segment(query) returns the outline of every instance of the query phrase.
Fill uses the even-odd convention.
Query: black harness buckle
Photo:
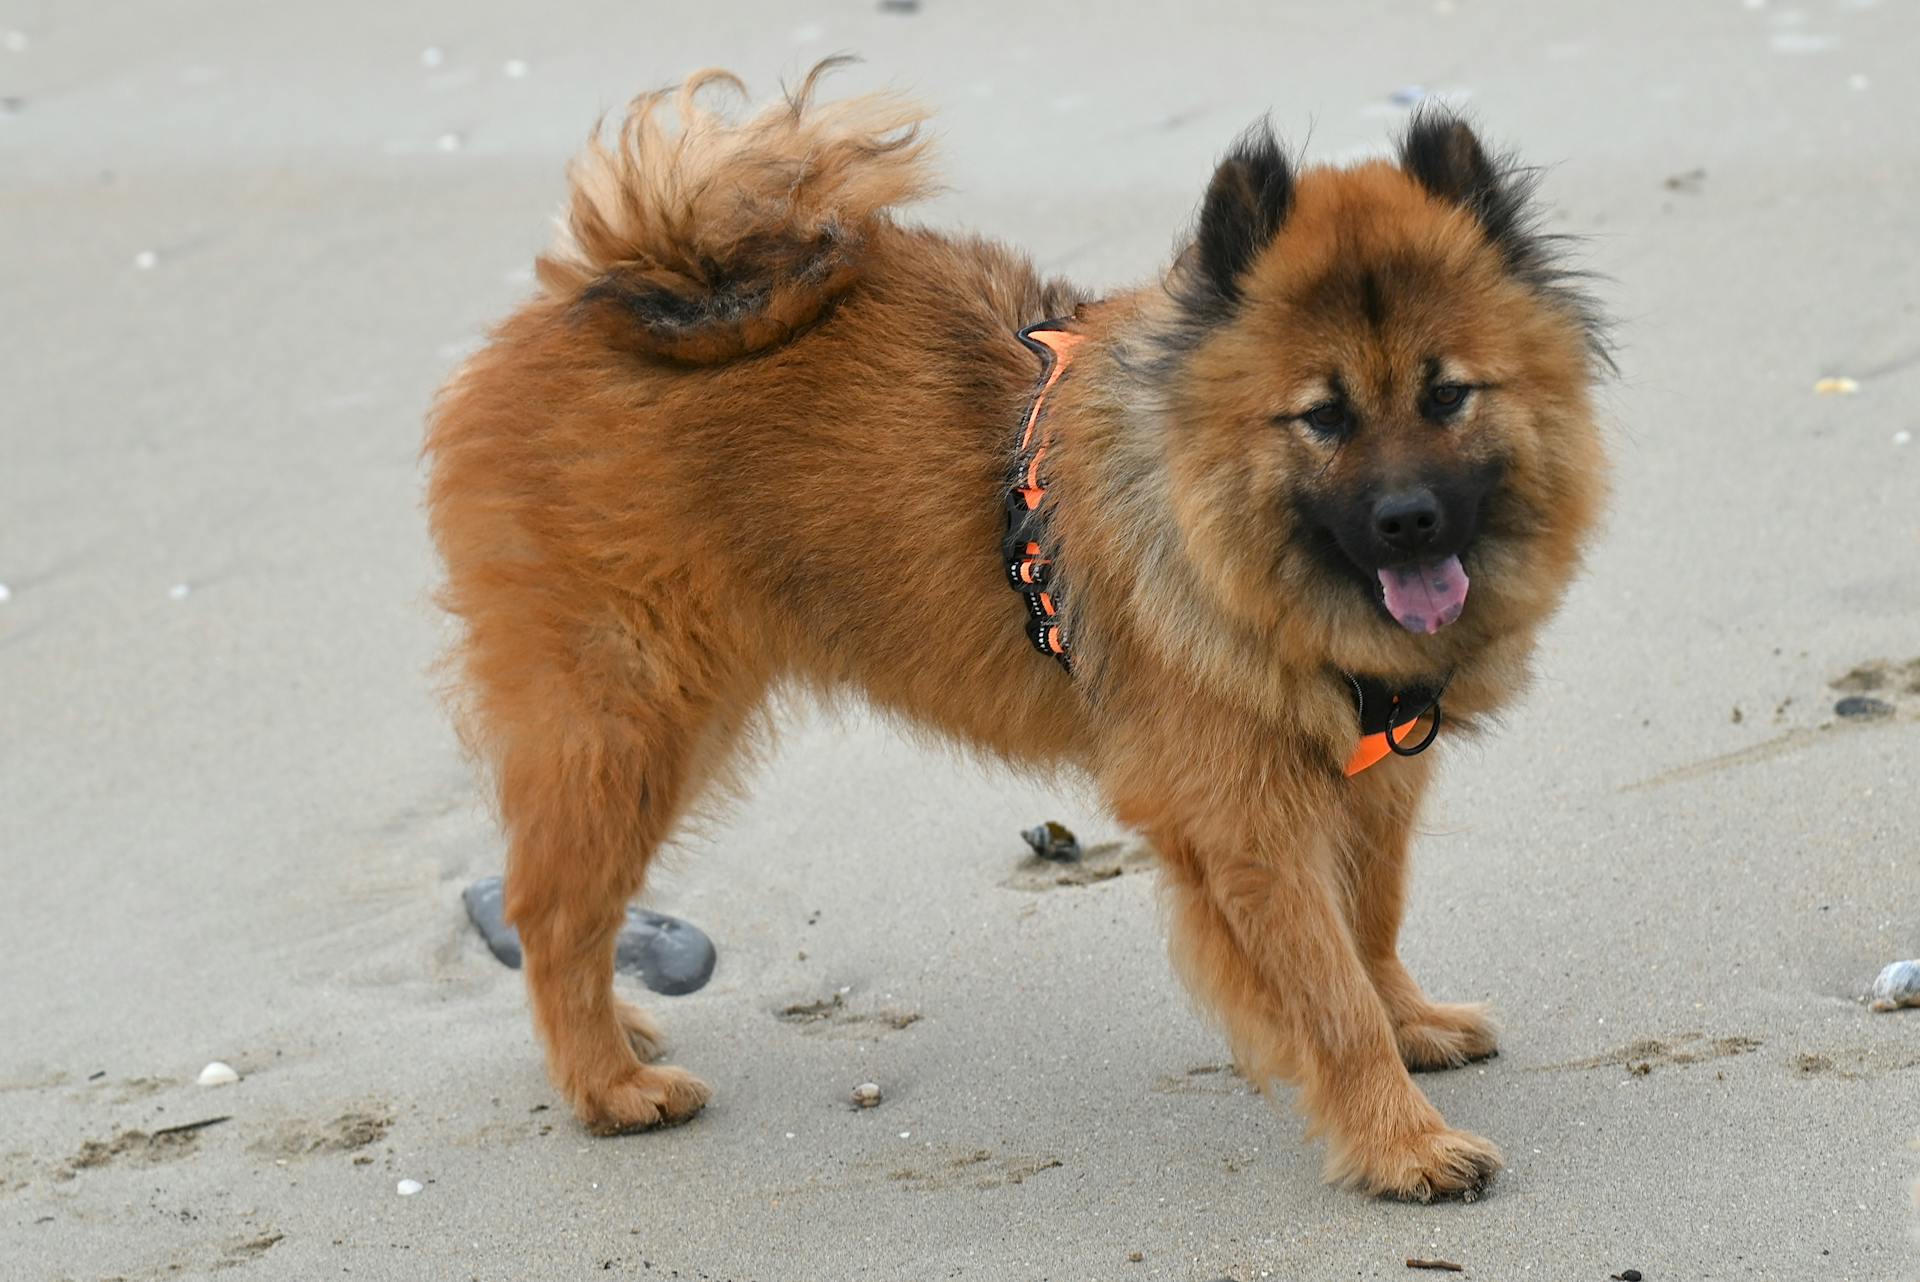
[[[1405,757],[1417,755],[1431,746],[1437,736],[1442,718],[1440,701],[1447,683],[1396,688],[1381,679],[1344,673],[1351,687],[1362,737],[1380,734],[1393,754]],[[1430,716],[1430,724],[1424,736],[1417,743],[1396,737],[1397,732],[1414,724],[1423,716]]]

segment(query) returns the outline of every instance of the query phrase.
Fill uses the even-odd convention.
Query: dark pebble
[[[1642,1273],[1636,1269],[1628,1268],[1614,1276],[1617,1282],[1642,1282]]]
[[[716,947],[701,930],[679,919],[631,906],[617,938],[615,963],[617,971],[638,977],[654,992],[671,996],[692,993],[708,983],[717,961]],[[471,884],[462,894],[468,915],[496,958],[508,967],[519,970],[524,956],[517,931],[504,921],[503,878],[494,875]]]
[[[1892,705],[1882,700],[1866,696],[1855,695],[1841,699],[1834,706],[1835,713],[1844,718],[1878,718],[1893,715],[1894,709]]]
[[[1081,857],[1081,849],[1074,833],[1058,822],[1049,821],[1030,829],[1024,830],[1021,835],[1038,858],[1058,862],[1078,862]]]
[[[879,9],[883,12],[910,14],[918,12],[920,7],[919,0],[879,0]]]

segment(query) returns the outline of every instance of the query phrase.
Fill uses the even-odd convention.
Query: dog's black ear
[[[1400,167],[1433,196],[1463,206],[1477,218],[1490,238],[1510,259],[1526,255],[1532,228],[1527,208],[1535,183],[1531,174],[1490,158],[1470,125],[1445,109],[1424,108],[1416,113],[1399,148]]]
[[[1489,156],[1470,125],[1445,108],[1423,107],[1416,112],[1400,145],[1398,157],[1401,169],[1434,197],[1460,206],[1474,216],[1515,277],[1568,314],[1582,329],[1597,363],[1611,369],[1613,365],[1604,318],[1584,286],[1587,274],[1565,267],[1562,258],[1572,238],[1540,231],[1533,199],[1541,172],[1518,164],[1511,156]]]
[[[1243,133],[1216,169],[1203,202],[1195,242],[1199,268],[1207,286],[1227,305],[1239,301],[1241,277],[1284,224],[1293,200],[1293,169],[1267,122],[1261,121]]]
[[[1442,109],[1424,108],[1415,114],[1400,145],[1400,166],[1432,194],[1462,204],[1470,204],[1497,185],[1499,175],[1473,130],[1465,121]]]

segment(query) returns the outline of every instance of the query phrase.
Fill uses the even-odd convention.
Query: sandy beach
[[[1920,1279],[1911,1188],[1920,1170],[1920,1011],[1869,1013],[1866,989],[1882,965],[1920,952],[1920,379],[1920,149],[1913,82],[1920,9],[1891,0],[1543,5],[1516,0],[1156,5],[500,3],[0,2],[0,940],[0,1279],[697,1279],[703,1282],[1413,1278],[1409,1256],[1459,1262],[1467,1279]],[[713,1105],[679,1130],[592,1140],[545,1082],[519,975],[496,962],[463,916],[461,890],[501,867],[502,843],[429,674],[444,637],[421,506],[420,423],[434,388],[531,285],[571,154],[599,114],[705,64],[734,68],[762,95],[834,51],[863,54],[839,87],[903,86],[933,105],[947,189],[917,216],[1017,241],[1047,270],[1113,288],[1160,270],[1227,142],[1263,111],[1314,160],[1378,152],[1422,95],[1444,96],[1547,170],[1544,192],[1618,322],[1620,377],[1602,395],[1618,476],[1608,531],[1539,656],[1540,682],[1496,734],[1442,745],[1443,777],[1425,821],[1404,955],[1435,997],[1492,1002],[1505,1030],[1500,1058],[1420,1081],[1450,1121],[1495,1140],[1509,1163],[1485,1200],[1421,1207],[1326,1188],[1299,1116],[1240,1081],[1169,970],[1150,862],[1081,785],[1037,783],[923,744],[865,713],[796,707],[741,804],[682,844],[646,901],[711,933],[720,964],[702,991],[653,1001],[679,1062],[715,1086]],[[1114,871],[1067,881],[1027,862],[1019,830],[1049,818],[1073,826]],[[1883,701],[1883,716],[1836,716],[1848,693]],[[196,1085],[216,1059],[241,1080]]]

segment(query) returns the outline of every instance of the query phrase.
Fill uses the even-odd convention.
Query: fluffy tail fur
[[[699,72],[678,89],[637,97],[610,146],[598,127],[570,168],[571,201],[558,243],[536,265],[547,293],[594,312],[606,332],[627,348],[687,363],[715,363],[784,342],[860,280],[866,246],[885,209],[921,198],[931,189],[920,107],[889,93],[876,93],[816,107],[811,100],[822,75],[846,59],[829,59],[815,66],[785,100],[742,122],[705,108],[702,91],[721,86],[744,96],[743,83],[723,70]],[[670,101],[679,127],[673,130],[661,118]]]

